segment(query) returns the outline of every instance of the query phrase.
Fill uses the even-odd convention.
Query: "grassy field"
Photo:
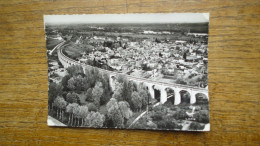
[[[47,50],[51,50],[57,45],[63,41],[64,40],[52,39],[48,38],[46,41],[46,46]]]
[[[64,53],[74,59],[79,58],[77,57],[81,57],[83,52],[88,52],[92,51],[93,47],[94,46],[82,44],[75,44],[72,42],[70,43],[68,44],[70,45],[65,46],[64,49]]]

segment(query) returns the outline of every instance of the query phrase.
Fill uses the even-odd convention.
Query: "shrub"
[[[196,122],[192,122],[189,127],[190,130],[203,130],[205,126],[206,125],[202,125]]]
[[[68,93],[66,96],[66,101],[70,103],[79,103],[79,98],[77,94],[73,92],[72,93]]]
[[[184,120],[189,117],[187,116],[189,115],[187,115],[185,110],[179,110],[181,111],[177,111],[173,116],[176,120]]]
[[[195,118],[197,122],[205,123],[209,123],[209,112],[206,110],[202,110],[198,112],[199,113],[194,114],[194,118]]]
[[[142,118],[138,120],[131,128],[136,129],[147,129],[147,123],[146,118]]]
[[[98,112],[93,112],[93,111],[89,113],[85,119],[85,126],[92,127],[102,127],[105,120],[105,116],[101,114]]]
[[[97,112],[97,108],[94,103],[91,103],[87,104],[89,112],[90,112],[92,111]]]
[[[94,100],[92,96],[92,88],[89,88],[86,93],[86,101],[93,102]]]
[[[170,118],[165,118],[165,119],[160,121],[157,123],[158,127],[158,128],[163,129],[181,129],[182,127],[182,125],[179,125],[174,119]]]
[[[167,114],[167,107],[166,107],[162,105],[157,105],[159,106],[154,107],[151,118],[153,119],[151,120],[158,121],[159,121],[163,119],[163,116]]]
[[[154,112],[161,112],[163,115],[167,113],[167,107],[166,107],[162,105],[157,105],[159,106],[154,107]]]
[[[177,106],[173,106],[169,108],[174,111],[179,111],[181,109]]]
[[[159,112],[155,112],[157,113],[154,113],[151,117],[153,121],[159,121],[163,119],[162,114]]]

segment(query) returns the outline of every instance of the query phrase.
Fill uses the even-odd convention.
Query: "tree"
[[[122,83],[118,83],[117,81],[116,86],[116,88],[112,97],[113,98],[117,99],[117,101],[122,101],[124,99],[123,96],[123,91],[124,93]]]
[[[76,82],[74,77],[72,77],[68,80],[68,84],[67,87],[72,91],[76,89],[75,82]]]
[[[87,104],[89,112],[93,111],[96,112],[97,110],[97,108],[94,103],[89,103]]]
[[[109,108],[113,108],[119,105],[117,105],[117,100],[115,98],[111,98],[109,102],[108,102],[106,106],[107,110],[111,109]]]
[[[89,88],[86,93],[86,101],[94,102],[92,101],[94,101],[92,94],[92,88]]]
[[[96,79],[94,77],[93,67],[88,67],[86,68],[85,69],[86,79],[88,83],[88,86],[92,88],[93,87],[95,86]]]
[[[122,96],[123,100],[128,101],[128,98],[127,97],[129,88],[128,87],[128,81],[126,79],[123,81],[122,90]]]
[[[117,81],[120,83],[122,83],[126,81],[126,80],[125,76],[121,75],[120,74],[117,78]]]
[[[105,116],[99,113],[100,112],[95,112],[91,111],[85,118],[85,122],[84,125],[90,127],[94,127],[98,128],[102,127],[105,120]]]
[[[73,112],[75,109],[76,108],[79,106],[77,103],[71,103],[73,104],[68,104],[66,108],[66,112],[69,113],[69,118],[68,125],[73,125],[74,118],[73,113]]]
[[[131,98],[133,105],[135,111],[140,111],[142,107],[142,98],[139,96],[138,92],[134,91],[132,94]]]
[[[124,123],[126,123],[126,122],[133,114],[128,103],[129,102],[124,101],[120,101],[119,103],[118,101],[118,105],[122,115],[124,118]]]
[[[124,126],[124,119],[121,113],[118,109],[114,109],[110,111],[110,114],[113,116],[111,118],[113,122],[114,127],[117,128],[123,128]]]
[[[87,116],[88,114],[88,108],[85,104],[84,106],[79,106],[79,108],[78,117],[81,118],[82,122],[81,121],[81,126],[83,126],[84,120]]]
[[[132,97],[132,93],[135,91],[136,91],[134,86],[133,81],[129,81],[127,87],[126,94],[126,98],[125,99],[131,106],[132,100],[131,102]]]
[[[194,118],[195,118],[197,122],[205,123],[209,123],[209,114],[208,110],[202,110],[198,112],[199,113],[194,114]]]
[[[104,92],[102,93],[104,93],[100,100],[100,104],[102,105],[105,104],[110,100],[111,96],[111,91],[109,83],[109,77],[107,73],[103,73],[103,75],[101,79],[101,80],[103,87]]]
[[[92,75],[92,76],[95,82],[100,82],[102,77],[102,74],[100,73],[98,68],[94,67],[94,69],[93,67],[91,71]]]
[[[70,66],[66,69],[69,75],[72,76],[83,75],[84,73],[83,68],[79,65],[73,65],[71,66]]]
[[[123,125],[124,123],[124,119],[123,115],[122,115],[120,110],[116,99],[112,98],[111,98],[109,102],[108,102],[106,106],[107,108],[108,113],[107,114],[108,118],[112,121],[114,127],[121,128],[125,125]]]
[[[71,77],[68,81],[68,85],[67,85],[69,89],[73,91],[75,90],[79,92],[84,90],[87,89],[88,89],[87,79],[84,77],[84,78],[80,75],[75,76]]]
[[[201,125],[201,124],[196,122],[192,122],[189,127],[189,130],[203,130],[205,127],[205,125]]]
[[[164,119],[156,122],[159,129],[167,130],[170,129],[177,129],[175,130],[179,129],[178,130],[182,129],[182,125],[178,124],[178,122],[170,117],[164,117]]]
[[[51,109],[52,109],[52,105],[57,96],[61,95],[62,93],[63,86],[59,84],[54,83],[56,82],[51,82],[53,83],[50,83],[48,93],[49,98],[48,99],[48,104],[50,108]]]
[[[66,108],[67,102],[64,100],[65,99],[59,96],[54,100],[53,106],[54,105],[57,109],[57,117],[62,120],[63,118],[63,110]]]
[[[189,117],[186,112],[186,110],[181,109],[180,111],[176,111],[173,115],[173,118],[177,120],[186,120],[188,117],[189,119]]]
[[[77,106],[75,106],[72,111],[73,115],[73,119],[76,118],[76,120],[75,125],[74,123],[75,120],[73,120],[72,125],[74,125],[76,126],[79,125],[79,121],[80,115],[79,114],[80,110],[79,105]]]
[[[68,88],[67,85],[68,87],[68,81],[71,77],[69,74],[67,75],[65,75],[62,79],[61,83],[64,88],[65,92]]]
[[[66,96],[66,101],[70,103],[78,103],[79,102],[79,98],[77,94],[73,92],[72,93],[68,93]]]
[[[147,91],[146,88],[143,84],[139,84],[138,89],[138,93],[141,99],[142,103],[142,107],[143,109],[147,107],[148,103],[148,101],[151,97],[149,91],[148,93],[148,89]]]
[[[103,94],[103,92],[102,83],[100,82],[96,82],[95,86],[92,91],[92,96],[94,100],[94,104],[98,107],[100,106],[100,99]]]

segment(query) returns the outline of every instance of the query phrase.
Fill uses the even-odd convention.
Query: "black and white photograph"
[[[44,23],[48,65],[48,115],[47,122],[48,126],[99,128],[134,129],[157,130],[194,131],[210,131],[209,112],[208,73],[208,51],[209,13],[163,13],[145,14],[97,14],[75,15],[44,15]]]

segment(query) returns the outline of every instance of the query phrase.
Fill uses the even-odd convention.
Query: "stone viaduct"
[[[199,93],[204,94],[207,98],[207,100],[209,100],[208,91],[208,89],[189,86],[185,85],[175,84],[166,83],[155,81],[145,79],[123,74],[110,71],[98,68],[100,70],[99,71],[108,73],[110,76],[110,85],[113,91],[114,82],[115,78],[120,74],[126,76],[127,79],[136,82],[137,84],[142,83],[147,86],[147,88],[152,98],[156,98],[155,91],[155,90],[159,91],[160,95],[158,101],[163,104],[167,101],[167,99],[171,97],[171,95],[167,95],[167,89],[174,91],[174,105],[178,105],[182,102],[181,95],[180,91],[187,91],[190,95],[190,104],[192,104],[196,103],[196,95]],[[59,47],[63,46],[61,44],[58,48],[57,52],[58,54],[58,58],[62,65],[66,68],[72,65],[78,65],[82,66],[85,72],[85,68],[89,67],[93,67],[94,66],[87,65],[79,62],[68,57],[62,53],[62,49]]]

